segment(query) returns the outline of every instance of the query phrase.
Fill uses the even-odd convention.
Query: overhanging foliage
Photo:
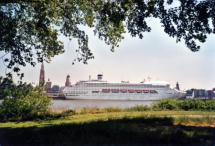
[[[78,54],[77,60],[87,64],[87,60],[95,58],[94,57],[88,45],[88,36],[84,31],[79,29],[79,25],[83,25],[94,28],[94,32],[100,39],[105,41],[106,44],[111,46],[111,51],[114,51],[114,49],[123,38],[122,34],[125,33],[126,28],[133,37],[138,36],[142,39],[144,32],[150,32],[151,28],[147,24],[146,19],[152,17],[160,19],[165,32],[171,37],[176,38],[176,43],[184,39],[186,46],[193,52],[197,51],[201,48],[196,43],[197,40],[203,44],[206,40],[208,34],[215,33],[215,0],[204,0],[200,1],[196,0],[126,0],[3,0],[0,4],[0,50],[10,55],[1,57],[3,61],[8,63],[7,67],[18,74],[21,78],[25,75],[19,73],[20,70],[19,65],[26,66],[26,62],[35,67],[36,60],[41,63],[44,60],[48,62],[51,61],[51,57],[53,57],[64,52],[63,42],[58,40],[58,35],[62,34],[70,39],[77,38],[79,46],[76,51]],[[173,4],[176,2],[180,3],[178,7]],[[11,71],[6,75],[12,77]]]

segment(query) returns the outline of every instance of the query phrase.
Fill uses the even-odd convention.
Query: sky
[[[158,19],[154,18],[147,20],[148,24],[153,30],[149,33],[143,33],[144,37],[142,40],[137,37],[133,37],[128,33],[124,34],[125,38],[119,43],[119,47],[115,49],[115,53],[110,51],[110,46],[106,45],[103,41],[99,40],[97,36],[94,37],[93,28],[90,28],[82,26],[81,29],[87,33],[89,37],[89,47],[94,55],[95,59],[89,60],[87,65],[76,61],[74,65],[71,64],[77,55],[75,51],[78,47],[77,39],[73,39],[69,44],[69,39],[63,36],[59,36],[59,40],[64,41],[65,53],[54,57],[50,63],[44,63],[45,71],[45,80],[47,81],[49,77],[53,85],[57,85],[64,86],[66,81],[66,75],[70,75],[72,84],[74,84],[80,80],[88,80],[90,74],[92,79],[96,79],[98,74],[103,73],[103,79],[109,82],[120,82],[123,80],[132,83],[139,83],[149,76],[154,80],[159,80],[168,81],[172,87],[175,87],[178,81],[181,90],[193,88],[210,90],[215,87],[215,52],[214,47],[215,35],[209,35],[205,43],[200,44],[201,48],[199,52],[192,52],[185,46],[184,41],[177,43],[175,38],[171,38],[166,34]],[[21,67],[21,72],[24,72],[24,76],[23,81],[28,83],[33,82],[38,84],[41,65],[41,63],[37,63],[35,67],[28,65],[25,67]],[[1,59],[0,64],[0,76],[5,76],[5,68]],[[15,73],[12,77],[16,83],[19,80]],[[1,57],[5,52],[0,52]]]

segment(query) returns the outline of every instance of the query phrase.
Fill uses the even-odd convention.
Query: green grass
[[[10,122],[0,123],[0,145],[215,145],[215,129],[211,126],[215,125],[215,117],[211,116],[215,114],[215,112],[193,111],[145,111],[143,112],[115,112],[95,114],[78,114],[67,117],[52,120],[30,121]]]
[[[0,145],[94,145],[148,145],[204,145],[215,146],[215,110],[202,110],[192,109],[186,110],[177,108],[175,101],[168,100],[159,102],[158,106],[152,107],[141,105],[137,105],[131,108],[122,109],[118,107],[110,107],[101,109],[95,108],[85,108],[76,111],[72,110],[65,110],[53,111],[46,114],[44,119],[37,118],[31,121],[22,121],[22,119],[12,119],[16,121],[0,122]],[[179,101],[181,106],[183,102]],[[190,104],[190,101],[184,101]]]
[[[215,125],[215,117],[208,116],[214,114],[214,112],[190,111],[189,112],[183,111],[147,111],[145,112],[120,112],[96,114],[80,114],[60,119],[50,120],[36,121],[14,122],[0,123],[0,145],[214,145],[215,143],[214,139],[215,133],[215,129],[210,125]],[[191,115],[202,115],[197,117],[188,117]],[[176,117],[170,117],[174,115],[179,115]]]
[[[165,117],[172,116],[182,116],[182,117],[186,116],[199,115],[205,117],[207,117],[211,115],[215,115],[215,113],[214,111],[210,112],[202,111],[146,111],[144,112],[113,112],[107,113],[93,114],[89,113],[85,114],[77,114],[72,116],[66,117],[62,117],[57,119],[53,119],[29,121],[22,121],[10,122],[0,123],[0,128],[3,127],[19,128],[22,127],[35,127],[33,126],[40,127],[44,127],[48,126],[53,125],[72,123],[80,123],[94,121],[104,119],[102,120],[106,120],[112,118],[117,119],[121,119],[124,117],[128,117],[132,118],[137,117],[142,117],[140,116],[147,117],[152,116],[156,117],[165,116]]]

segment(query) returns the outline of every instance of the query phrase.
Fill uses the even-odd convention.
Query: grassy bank
[[[215,145],[215,130],[213,126],[215,125],[215,117],[211,116],[215,114],[215,112],[193,111],[145,111],[143,112],[114,112],[95,114],[87,113],[82,115],[81,113],[67,117],[53,120],[12,122],[0,123],[0,145]]]
[[[79,145],[135,145],[208,145],[215,146],[215,118],[214,101],[195,101],[189,100],[180,101],[167,99],[155,103],[150,107],[142,105],[137,105],[133,107],[124,109],[117,107],[110,107],[101,109],[95,108],[85,108],[77,110],[67,109],[60,109],[56,111],[50,111],[44,114],[39,114],[34,116],[29,115],[28,119],[24,119],[21,117],[4,120],[4,118],[0,123],[0,145]]]
[[[10,122],[0,123],[0,128],[4,128],[2,127],[8,128],[35,127],[45,127],[53,125],[65,124],[70,123],[75,123],[79,124],[84,122],[88,122],[100,120],[117,119],[121,119],[125,117],[133,118],[140,117],[170,117],[178,119],[178,117],[182,117],[181,118],[185,117],[205,119],[205,117],[209,117],[213,118],[213,115],[215,115],[215,112],[195,111],[146,111],[144,112],[113,112],[109,113],[91,114],[90,113],[84,114],[78,114],[67,117],[63,117],[55,119],[49,119],[51,120],[45,119],[47,120],[42,120],[38,119],[34,121],[22,121]]]
[[[9,104],[8,105],[5,101],[4,106],[0,106],[0,122],[13,121],[24,121],[22,120],[28,121],[37,120],[54,119],[58,118],[71,116],[77,114],[89,114],[87,113],[94,114],[108,113],[117,112],[134,112],[139,111],[137,112],[150,111],[215,111],[215,100],[208,100],[204,101],[200,100],[178,100],[168,99],[164,99],[157,102],[152,103],[150,107],[146,105],[136,105],[133,107],[128,108],[110,107],[105,108],[101,109],[97,108],[85,108],[77,110],[71,109],[60,109],[57,111],[50,110],[50,107],[46,106],[45,107],[47,108],[41,108],[39,111],[37,106],[41,107],[39,106],[42,104],[36,104],[36,106],[32,105],[25,104],[26,100],[25,102],[21,102],[22,106],[19,105],[18,102],[14,102],[14,101]]]

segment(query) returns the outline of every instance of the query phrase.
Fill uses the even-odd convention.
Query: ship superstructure
[[[131,83],[127,82],[115,83],[109,83],[106,81],[102,80],[103,75],[99,73],[98,78],[99,79],[93,80],[90,79],[85,81],[80,81],[71,87],[65,87],[63,91],[64,96],[65,95],[66,99],[85,99],[106,100],[160,100],[166,98],[179,98],[185,96],[186,92],[183,92],[176,89],[172,88],[168,82],[164,81],[151,81],[150,79],[147,81],[145,80],[139,83]]]

